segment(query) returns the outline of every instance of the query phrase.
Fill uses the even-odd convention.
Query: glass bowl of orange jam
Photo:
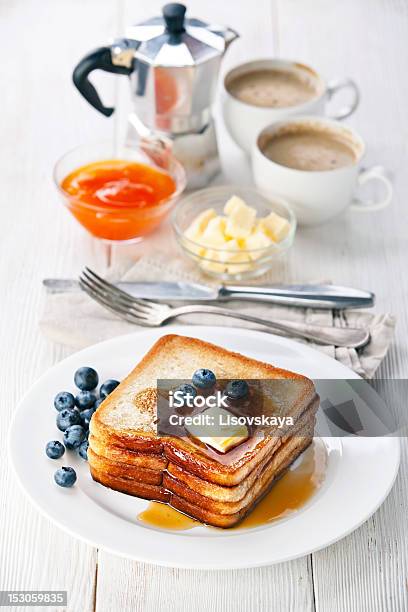
[[[67,153],[57,162],[54,172],[54,179],[65,205],[75,218],[89,233],[98,238],[110,242],[136,242],[154,230],[165,218],[173,207],[186,185],[186,179],[183,167],[174,157],[168,147],[160,141],[142,142],[139,147],[119,146],[107,142],[80,146]]]

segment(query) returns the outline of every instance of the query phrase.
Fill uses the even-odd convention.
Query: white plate
[[[89,475],[87,464],[74,453],[67,452],[58,462],[48,459],[43,450],[47,441],[61,437],[55,425],[56,412],[52,401],[58,391],[73,389],[73,372],[82,365],[92,365],[98,370],[101,380],[108,378],[123,378],[158,338],[167,332],[160,330],[150,330],[117,338],[92,346],[65,359],[42,376],[26,395],[18,407],[10,430],[9,443],[10,458],[21,486],[40,511],[69,533],[95,546],[129,558],[171,567],[218,569],[262,566],[297,558],[327,546],[345,536],[368,519],[384,500],[392,487],[399,465],[399,441],[394,438],[325,438],[329,454],[327,478],[318,493],[301,510],[290,517],[259,528],[231,532],[200,527],[185,531],[172,532],[156,529],[137,522],[137,516],[149,502],[110,490],[94,482]],[[358,378],[356,374],[332,359],[300,343],[265,333],[242,329],[174,326],[170,331],[211,341],[245,354],[315,378]],[[71,465],[77,470],[78,481],[72,489],[59,488],[53,481],[54,471],[61,465]]]

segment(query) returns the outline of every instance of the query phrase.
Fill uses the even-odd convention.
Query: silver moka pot
[[[239,36],[234,30],[216,25],[211,25],[194,18],[185,18],[186,6],[175,3],[164,6],[162,16],[153,18],[128,28],[125,37],[114,41],[110,46],[100,47],[84,57],[74,69],[73,80],[79,91],[92,106],[107,117],[111,116],[115,109],[104,106],[95,88],[88,79],[89,74],[96,69],[129,76],[134,111],[130,114],[128,140],[136,142],[141,138],[162,139],[164,143],[170,141],[174,154],[185,167],[189,187],[202,187],[219,171],[219,160],[212,114],[212,105],[214,100],[221,59],[229,44]]]

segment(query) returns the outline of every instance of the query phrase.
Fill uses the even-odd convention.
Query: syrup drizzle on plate
[[[149,504],[146,510],[142,511],[138,516],[138,520],[149,525],[169,530],[187,530],[199,526],[201,523],[173,508],[167,504],[153,501],[148,503]]]
[[[316,438],[312,443],[255,507],[233,530],[253,528],[287,517],[301,509],[313,496],[323,483],[327,468],[327,451],[323,442]],[[203,524],[185,515],[166,504],[152,501],[147,508],[138,515],[138,520],[148,525],[168,530],[188,530]]]
[[[322,440],[316,439],[296,461],[290,469],[275,483],[271,489],[255,507],[234,529],[254,528],[288,516],[294,513],[304,506],[313,496],[320,487],[324,480],[327,467],[327,450]]]

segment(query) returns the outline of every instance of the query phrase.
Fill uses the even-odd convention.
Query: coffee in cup
[[[287,128],[283,128],[268,139],[262,142],[262,152],[267,158],[276,163],[296,170],[309,171],[325,171],[340,168],[354,164],[358,156],[356,149],[351,140],[340,133],[335,132],[320,124],[314,127],[303,125],[295,126],[288,124]]]
[[[372,211],[384,208],[391,203],[393,187],[380,165],[367,169],[358,168],[365,151],[365,144],[361,137],[353,130],[336,121],[310,116],[312,117],[296,117],[272,124],[262,130],[253,146],[252,157],[252,166],[254,181],[259,190],[270,196],[280,196],[289,202],[300,224],[310,225],[324,222],[337,215],[347,208],[360,211]],[[374,201],[362,200],[356,197],[356,188],[370,181],[383,183],[384,196]]]
[[[298,67],[298,70],[289,70],[273,68],[267,68],[245,72],[231,79],[228,85],[228,90],[230,94],[242,102],[251,105],[267,108],[282,108],[300,105],[316,97],[319,91],[317,77]]]
[[[326,104],[341,89],[349,89],[352,93],[352,99],[349,105],[342,108],[332,118],[342,119],[350,115],[358,105],[359,93],[356,84],[349,78],[340,79],[326,84],[323,78],[309,66],[296,62],[279,59],[263,59],[244,63],[230,70],[224,80],[224,100],[223,109],[225,122],[229,132],[236,144],[249,154],[260,131],[273,122],[288,118],[294,115],[324,115],[326,111]]]

